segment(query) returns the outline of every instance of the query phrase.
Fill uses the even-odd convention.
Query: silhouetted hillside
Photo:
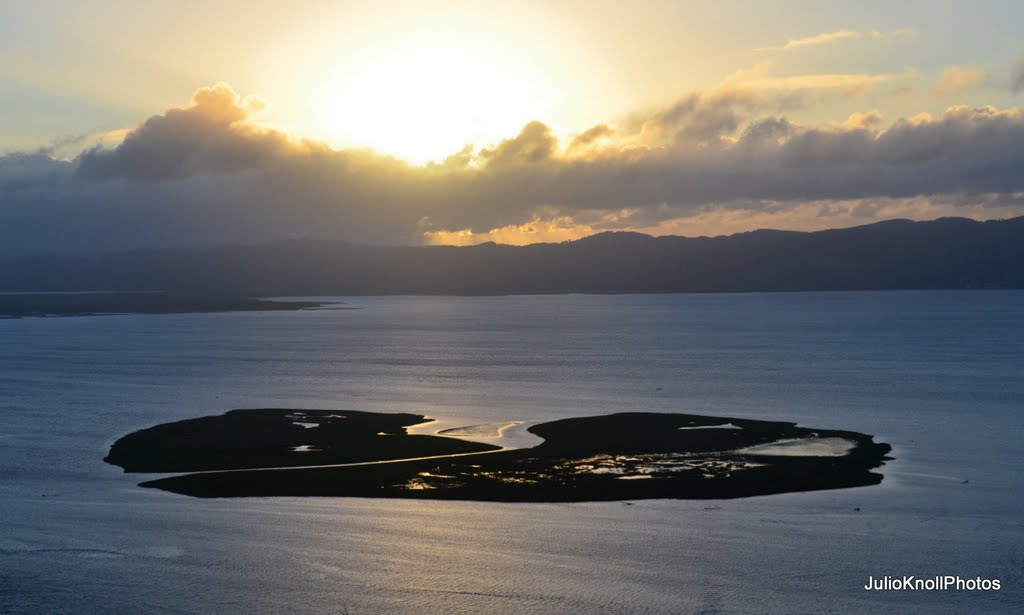
[[[896,220],[852,228],[808,233],[761,230],[724,237],[655,237],[634,233],[604,233],[572,242],[518,247],[490,244],[468,247],[384,247],[357,245],[338,241],[296,240],[262,245],[183,250],[145,250],[88,258],[41,257],[4,263],[0,273],[0,290],[154,290],[241,293],[255,295],[616,293],[971,288],[1024,288],[1024,217],[1011,220],[980,222],[953,217],[927,222]]]

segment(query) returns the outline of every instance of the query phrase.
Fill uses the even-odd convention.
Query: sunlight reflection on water
[[[1024,542],[1021,414],[1024,403],[1024,292],[810,293],[763,295],[346,298],[356,310],[7,320],[0,322],[0,469],[0,611],[14,613],[334,613],[406,615],[441,612],[544,615],[724,613],[755,614],[895,612],[936,614],[1022,612]],[[628,411],[678,412],[797,422],[804,427],[865,432],[895,447],[879,487],[709,502],[658,500],[564,505],[314,498],[202,500],[139,488],[140,480],[100,461],[117,436],[154,424],[249,407],[315,408],[417,413],[439,418],[412,431],[517,423],[495,440],[506,446],[534,446],[528,425],[559,418]],[[885,594],[862,590],[868,574],[951,574],[1004,578],[1004,592]]]

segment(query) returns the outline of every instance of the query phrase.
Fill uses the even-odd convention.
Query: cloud
[[[876,40],[890,38],[904,39],[916,36],[916,31],[908,28],[887,32],[883,32],[876,30],[862,32],[843,29],[788,40],[784,45],[759,48],[755,51],[782,51],[799,49],[827,44],[847,40],[874,39]]]
[[[805,47],[825,44],[838,41],[852,39],[858,39],[863,36],[859,33],[854,31],[843,29],[835,31],[817,34],[800,38],[790,39],[784,44],[780,46],[759,48],[760,51],[781,50],[787,50]]]
[[[522,245],[533,243],[553,243],[578,239],[601,231],[590,224],[580,224],[571,216],[556,216],[548,219],[535,218],[523,224],[509,225],[484,232],[475,232],[471,229],[462,229],[455,231],[428,231],[424,233],[424,242],[431,245],[450,245],[461,246],[492,242],[501,244]]]
[[[570,151],[590,148],[596,145],[615,134],[615,130],[606,124],[599,124],[575,136],[568,147]]]
[[[1024,56],[1016,62],[1011,70],[1010,83],[1011,91],[1016,94],[1017,93],[1024,92]]]
[[[157,114],[130,132],[112,149],[89,149],[73,160],[62,160],[43,152],[0,156],[0,251],[14,253],[105,251],[139,247],[248,243],[304,236],[384,243],[554,240],[606,229],[660,230],[688,228],[682,221],[704,219],[704,228],[737,226],[739,218],[782,226],[790,213],[795,223],[826,226],[845,217],[860,223],[897,210],[895,203],[916,203],[906,211],[935,212],[921,203],[941,204],[941,212],[1024,214],[1024,110],[955,106],[937,117],[922,114],[886,122],[877,111],[859,112],[839,122],[803,125],[786,117],[784,97],[741,88],[689,95],[664,108],[623,120],[615,129],[596,127],[565,144],[541,121],[530,122],[515,136],[490,147],[467,147],[444,163],[419,167],[367,150],[338,150],[261,127],[253,118],[259,107],[220,85],[199,90],[189,105]]]
[[[756,114],[776,114],[797,108],[802,105],[801,92],[753,88],[739,79],[730,79],[712,91],[692,93],[681,98],[664,108],[632,118],[630,124],[635,130],[638,125],[641,132],[634,135],[616,134],[620,141],[628,145],[647,147],[677,144],[686,144],[704,146],[733,140],[733,135]]]
[[[965,66],[951,66],[946,68],[934,86],[932,91],[935,96],[943,98],[975,88],[987,81],[988,76],[984,68],[978,65],[969,65]]]
[[[837,89],[847,96],[860,94],[879,84],[907,77],[907,74],[888,73],[884,74],[849,73],[830,73],[769,77],[755,79],[745,82],[749,87],[767,90],[772,89],[789,90],[812,89]]]
[[[31,190],[63,181],[70,170],[70,165],[57,160],[45,149],[34,152],[17,152],[0,156],[0,195],[16,198],[19,193],[25,190]]]
[[[930,220],[943,217],[968,217],[981,220],[1005,218],[1014,211],[1020,212],[1024,203],[1018,198],[1009,212],[999,208],[1005,205],[995,203],[998,199],[982,197],[972,200],[950,200],[920,197],[894,199],[888,198],[859,199],[844,201],[813,201],[794,204],[781,204],[777,207],[766,206],[763,202],[748,207],[741,204],[727,208],[712,208],[658,221],[653,225],[634,229],[653,235],[717,236],[763,229],[777,229],[807,231],[863,225],[882,220],[901,219]]]
[[[883,120],[882,116],[876,109],[868,112],[855,112],[848,117],[842,124],[842,128],[850,130],[861,130],[876,131],[882,126]]]
[[[557,140],[548,126],[539,121],[532,121],[527,124],[515,138],[505,140],[493,148],[482,150],[479,157],[486,161],[487,166],[495,167],[536,163],[548,160],[554,155],[557,144]]]
[[[771,74],[772,62],[762,62],[750,68],[738,71],[727,77],[722,87],[728,90],[742,89],[752,92],[766,93],[770,92],[827,89],[839,90],[841,94],[847,97],[863,93],[880,84],[908,79],[916,75],[910,68],[902,73],[821,73],[786,75]]]
[[[157,180],[180,179],[198,174],[223,172],[267,167],[276,160],[308,145],[294,142],[279,132],[259,129],[249,121],[265,109],[267,103],[257,98],[242,99],[224,82],[213,86],[201,88],[194,93],[190,106],[168,110],[164,114],[150,118],[140,126],[127,133],[122,142],[111,150],[95,147],[81,156],[78,168],[83,175],[96,178],[117,177],[140,180]]]

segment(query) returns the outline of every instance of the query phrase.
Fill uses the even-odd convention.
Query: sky
[[[124,2],[117,0],[0,2],[0,253],[37,253],[245,243],[307,237],[387,244],[527,243],[568,240],[607,230],[712,236],[765,228],[809,230],[857,225],[895,218],[930,219],[949,215],[991,220],[1024,214],[1024,2],[701,2],[671,1],[350,2],[303,0],[255,3],[234,1]]]

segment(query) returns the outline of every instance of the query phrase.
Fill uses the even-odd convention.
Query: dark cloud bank
[[[140,247],[237,244],[297,237],[336,238],[368,243],[418,244],[426,231],[471,229],[476,233],[556,215],[597,228],[640,228],[709,210],[736,208],[781,211],[806,203],[925,197],[960,206],[1020,204],[1024,195],[1024,113],[1019,109],[951,107],[943,116],[898,120],[882,131],[870,116],[829,127],[803,127],[777,116],[761,117],[755,99],[738,95],[695,96],[623,129],[600,125],[562,145],[545,124],[532,121],[518,136],[488,148],[468,148],[441,163],[420,168],[365,150],[336,150],[318,142],[295,139],[251,122],[261,104],[240,98],[226,84],[198,90],[190,106],[149,118],[113,149],[92,148],[72,160],[57,160],[44,151],[0,156],[0,253],[8,256],[52,252],[98,252]],[[631,213],[610,223],[605,213],[625,210]]]

